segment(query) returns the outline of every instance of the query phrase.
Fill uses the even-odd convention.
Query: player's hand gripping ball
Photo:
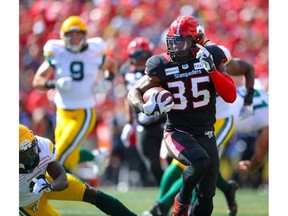
[[[169,112],[174,105],[173,99],[173,95],[167,90],[161,87],[155,87],[148,89],[143,95],[143,99],[145,103],[143,106],[144,112],[145,114],[150,115],[160,115]]]

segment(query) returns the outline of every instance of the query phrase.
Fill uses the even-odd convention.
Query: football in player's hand
[[[156,94],[156,96],[155,98],[157,103],[164,102],[170,95],[171,97],[171,99],[169,103],[167,104],[171,104],[173,101],[173,95],[167,90],[161,87],[153,87],[149,89],[143,94],[143,99],[145,103],[146,103],[153,94]]]

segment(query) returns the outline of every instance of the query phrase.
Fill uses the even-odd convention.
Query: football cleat
[[[177,200],[177,196],[180,194],[178,193],[174,199],[174,209],[172,213],[172,216],[188,216],[188,212],[190,205],[191,204],[185,204],[179,203]]]
[[[148,211],[143,212],[142,216],[168,216],[169,208],[170,207],[168,207],[163,204],[156,202],[150,210]]]
[[[236,191],[239,187],[238,183],[237,182],[233,180],[228,180],[229,188],[224,194],[226,198],[228,205],[229,210],[228,211],[228,215],[231,216],[236,216],[238,208],[235,198],[235,195]]]

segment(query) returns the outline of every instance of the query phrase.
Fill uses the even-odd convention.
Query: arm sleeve
[[[215,88],[218,93],[223,99],[225,102],[229,103],[233,103],[236,99],[237,95],[236,90],[236,88],[233,81],[231,77],[226,74],[222,74],[216,69],[215,68],[214,72],[209,74],[213,81]]]

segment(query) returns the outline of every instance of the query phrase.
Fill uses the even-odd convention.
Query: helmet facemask
[[[174,36],[167,36],[166,39],[167,46],[168,50],[168,54],[173,62],[180,63],[184,63],[193,59],[197,56],[193,54],[197,48],[196,44],[194,41],[192,36],[190,35],[184,38],[182,35],[176,35]],[[198,49],[196,52],[197,53]]]
[[[86,32],[80,31],[71,31],[64,33],[63,39],[65,44],[65,47],[69,50],[73,52],[79,52],[83,47],[86,43]],[[77,32],[82,34],[82,38],[78,44],[73,44],[72,37],[76,37],[72,35],[74,34],[72,33]]]
[[[19,169],[21,170],[25,170],[25,172],[30,173],[36,168],[39,163],[40,159],[39,152],[38,141],[36,138],[31,142],[27,140],[22,141],[27,143],[24,145],[28,147],[20,151],[19,154]],[[28,143],[29,142],[31,143]]]
[[[174,20],[168,29],[166,39],[168,54],[173,62],[180,63],[184,63],[191,60],[196,58],[197,53],[200,49],[195,45],[198,44],[203,45],[204,41],[204,28],[197,19],[192,16],[181,16]]]

